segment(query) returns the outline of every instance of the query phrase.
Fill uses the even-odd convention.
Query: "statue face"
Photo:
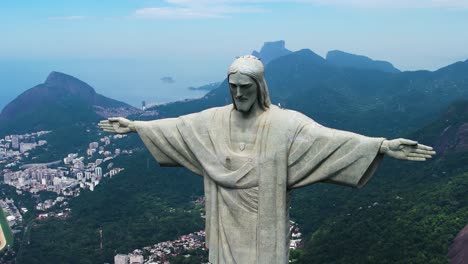
[[[229,85],[231,94],[235,104],[238,111],[243,112],[249,112],[255,104],[258,104],[258,99],[257,101],[258,93],[258,89],[257,84],[254,79],[247,75],[242,74],[237,72],[229,76]]]

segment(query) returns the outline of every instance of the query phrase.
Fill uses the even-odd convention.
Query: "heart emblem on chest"
[[[240,143],[239,146],[240,151],[244,151],[246,146],[246,144],[244,143]]]

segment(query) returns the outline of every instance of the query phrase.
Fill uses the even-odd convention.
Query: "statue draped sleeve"
[[[152,155],[161,166],[183,166],[198,175],[203,175],[203,170],[199,162],[194,154],[190,149],[180,132],[178,128],[182,122],[180,118],[169,118],[150,121],[135,121],[135,127],[138,134]]]
[[[300,187],[319,182],[324,182],[345,185],[359,188],[365,185],[375,171],[383,157],[379,152],[382,143],[385,138],[378,138],[368,137],[350,132],[333,129],[322,126],[310,119],[300,114],[302,119],[291,140],[288,157],[288,188],[291,189]]]

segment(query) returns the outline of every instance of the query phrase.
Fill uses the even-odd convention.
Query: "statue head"
[[[267,85],[264,76],[264,67],[262,62],[256,56],[246,55],[237,58],[230,66],[228,72],[228,80],[232,99],[234,107],[237,111],[248,112],[256,102],[261,110],[266,110],[271,104]]]

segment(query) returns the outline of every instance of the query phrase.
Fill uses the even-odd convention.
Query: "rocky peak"
[[[261,52],[255,51],[254,50],[251,54],[261,59],[264,64],[265,65],[269,63],[271,61],[279,57],[292,53],[293,52],[285,48],[285,41],[283,40],[278,40],[280,41],[266,42],[265,42],[263,46],[260,51]]]
[[[65,74],[60,72],[52,71],[48,76],[44,84],[45,86],[50,87],[58,87],[73,94],[78,95],[95,95],[95,90],[91,86],[84,82],[70,75]]]

